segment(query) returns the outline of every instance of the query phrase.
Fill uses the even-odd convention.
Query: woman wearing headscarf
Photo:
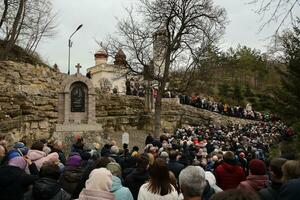
[[[122,171],[120,166],[119,164],[115,162],[110,162],[106,167],[112,174],[113,175],[112,180],[112,188],[111,192],[115,195],[115,199],[118,200],[133,200],[133,197],[129,189],[128,188],[123,186],[122,183],[121,179],[122,175]]]
[[[159,158],[154,161],[154,165],[150,167],[150,172],[149,170],[150,177],[150,181],[142,185],[139,191],[137,200],[154,200],[158,199],[163,200],[177,200],[178,198],[178,194],[176,190],[172,184],[171,185],[171,180],[169,175],[169,171],[164,160]]]
[[[110,192],[112,188],[112,177],[113,177],[110,171],[105,168],[101,168],[99,169],[95,169],[90,173],[89,178],[86,182],[85,187],[81,192],[79,196],[79,200],[95,200],[99,199],[104,200],[114,200],[115,198],[114,194]]]
[[[28,151],[27,156],[30,160],[36,164],[38,171],[42,167],[44,163],[47,163],[52,162],[53,159],[59,158],[59,155],[55,152],[48,155],[43,151],[44,145],[41,141],[36,141],[38,142],[33,143],[31,149]]]

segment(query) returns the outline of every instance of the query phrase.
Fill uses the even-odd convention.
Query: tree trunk
[[[163,77],[160,81],[157,94],[155,105],[154,124],[154,137],[157,138],[160,136],[161,122],[161,118],[162,102],[162,98],[165,90],[167,79],[168,81],[169,75],[169,71],[171,63],[170,58],[171,60],[171,53],[170,48],[169,46],[165,54],[165,61],[164,68]]]
[[[26,11],[25,2],[27,0],[24,0],[24,5],[23,9],[22,16],[19,22],[19,26],[17,32],[15,33],[17,33],[13,42],[15,44],[17,39],[18,39],[19,36],[24,24],[24,20],[26,15]]]
[[[161,117],[162,101],[162,92],[160,87],[159,90],[158,90],[156,99],[155,104],[154,122],[154,137],[157,138],[160,136],[161,121]]]
[[[22,17],[22,12],[23,14],[24,8],[25,0],[20,0],[20,1],[17,13],[15,18],[14,21],[11,32],[10,36],[8,40],[8,42],[6,48],[7,53],[12,47],[14,45],[17,38],[16,37],[18,33],[18,29],[20,21]]]
[[[4,0],[4,9],[1,19],[0,24],[0,28],[1,28],[6,18],[7,13],[8,9],[8,0]]]

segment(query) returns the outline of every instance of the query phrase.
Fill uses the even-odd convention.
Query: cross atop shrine
[[[82,67],[79,62],[75,67],[77,68],[77,74],[81,73],[80,72],[80,68]]]

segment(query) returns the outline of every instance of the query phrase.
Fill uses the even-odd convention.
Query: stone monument
[[[76,74],[69,76],[61,83],[61,88],[58,94],[58,123],[56,126],[56,130],[53,136],[53,139],[59,139],[64,141],[67,148],[74,142],[74,138],[78,136],[82,136],[86,144],[98,143],[102,143],[102,125],[96,123],[95,110],[95,91],[92,83],[90,79],[80,73],[80,64],[76,65],[77,70]]]

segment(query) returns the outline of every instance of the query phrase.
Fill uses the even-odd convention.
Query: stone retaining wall
[[[23,139],[30,142],[37,139],[46,138],[50,138],[54,132],[58,117],[57,111],[58,97],[58,92],[61,83],[64,79],[66,75],[46,66],[34,66],[26,63],[4,62],[0,62],[0,137],[4,137],[11,143]],[[131,96],[106,95],[96,90],[96,117],[97,123],[102,124],[104,135],[109,135],[110,138],[120,141],[119,135],[125,131],[131,133],[130,140],[136,142],[141,143],[144,139],[146,133],[152,130],[153,115],[144,112],[144,98]],[[252,123],[253,121],[246,120],[224,116],[204,110],[198,109],[185,105],[180,105],[177,99],[163,99],[162,126],[171,132],[174,129],[186,125],[197,125],[204,123],[224,124],[229,123]]]

